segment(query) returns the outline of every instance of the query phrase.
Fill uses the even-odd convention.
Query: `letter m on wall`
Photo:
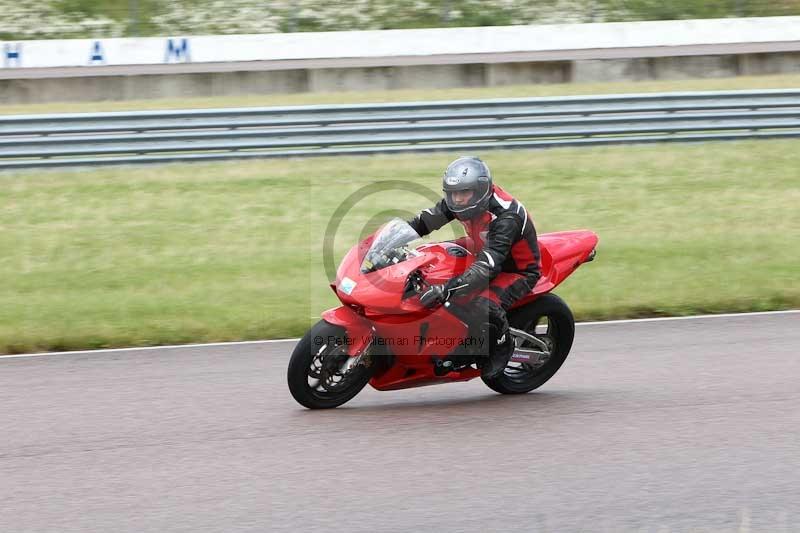
[[[191,62],[189,41],[187,38],[177,39],[168,38],[166,46],[164,63],[178,62]]]

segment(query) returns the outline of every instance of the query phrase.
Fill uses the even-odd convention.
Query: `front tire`
[[[356,358],[348,356],[347,351],[348,346],[345,328],[321,320],[310,329],[295,347],[288,364],[287,381],[291,394],[298,403],[310,409],[325,409],[338,407],[351,399],[362,390],[369,381],[372,374],[371,368],[357,362]]]
[[[482,378],[485,384],[495,391],[504,394],[520,394],[529,392],[541,386],[555,374],[567,358],[574,339],[574,318],[570,309],[562,299],[555,294],[549,293],[538,298],[531,303],[508,314],[510,327],[522,330],[540,339],[549,347],[549,357],[540,364],[510,363],[499,376],[492,378]]]

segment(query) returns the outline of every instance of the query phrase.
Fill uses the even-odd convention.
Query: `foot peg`
[[[433,358],[432,360],[434,367],[434,374],[437,376],[443,376],[450,372],[454,369],[454,364],[452,360],[436,358]]]

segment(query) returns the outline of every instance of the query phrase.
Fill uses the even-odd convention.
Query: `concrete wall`
[[[656,80],[722,77],[800,72],[800,17],[761,18],[592,24],[314,33],[84,40],[0,42],[0,104],[67,101],[92,101],[312,92],[359,91],[415,88],[422,89],[553,83]]]
[[[749,48],[750,52],[765,51],[774,52],[776,47],[788,45],[800,52],[800,17],[758,17],[721,19],[578,24],[526,25],[483,27],[240,35],[196,36],[172,36],[141,38],[81,39],[27,41],[0,41],[0,75],[6,70],[58,68],[102,69],[111,66],[127,66],[298,61],[318,60],[367,60],[374,66],[394,66],[403,58],[419,65],[441,63],[430,58],[439,58],[452,65],[458,56],[490,55],[496,57],[511,54],[526,55],[537,60],[562,60],[697,55],[724,53],[723,48],[734,46]]]
[[[231,95],[351,91],[417,88],[442,88],[499,86],[517,84],[614,81],[629,81],[724,77],[789,73],[800,73],[800,51],[779,53],[638,58],[626,59],[595,59],[564,61],[540,61],[430,65],[272,70],[68,77],[45,77],[21,79],[0,79],[0,104],[72,101],[97,101],[162,98],[201,97]]]

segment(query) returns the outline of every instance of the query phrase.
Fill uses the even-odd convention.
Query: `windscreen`
[[[379,230],[361,265],[362,274],[378,270],[405,260],[411,251],[404,246],[420,237],[414,229],[404,220],[396,218],[390,221]]]

